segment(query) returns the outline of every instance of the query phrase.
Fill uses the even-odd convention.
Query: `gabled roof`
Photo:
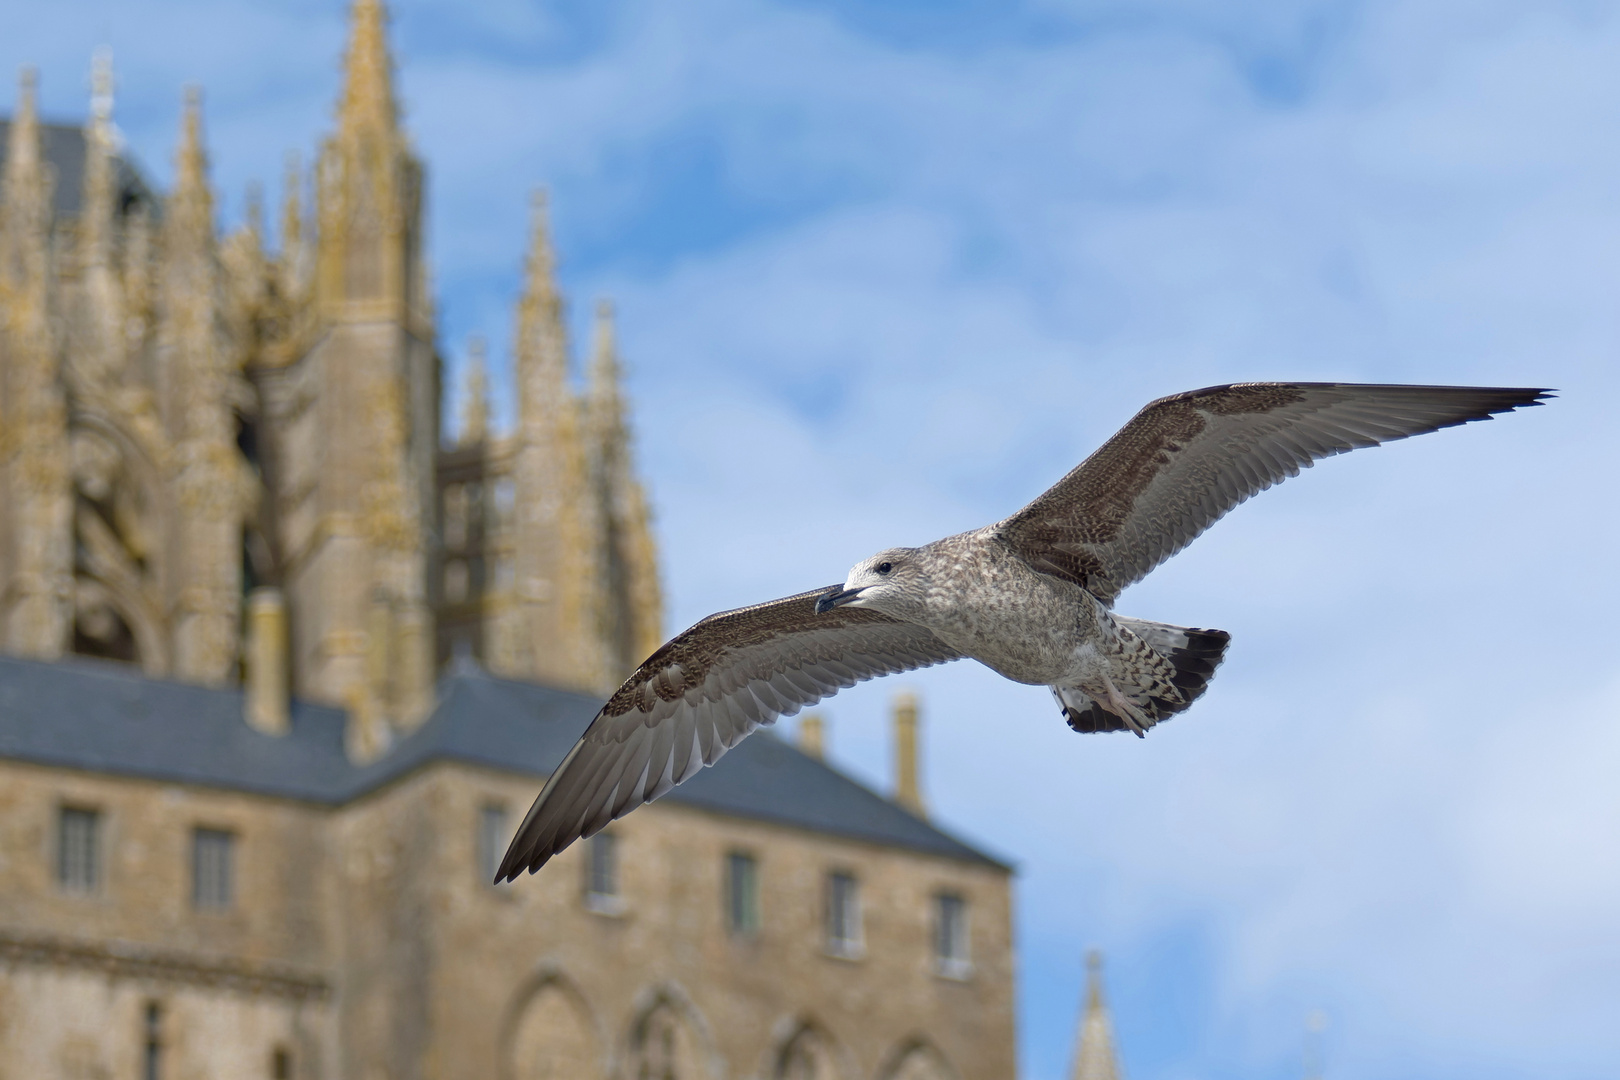
[[[83,193],[86,152],[84,129],[72,125],[40,123],[41,154],[54,172],[53,208],[57,219],[76,218],[80,212]],[[139,168],[123,154],[114,158],[115,170],[114,184],[119,196],[117,210],[120,215],[126,213],[132,203],[140,202],[161,212],[161,203]],[[10,118],[0,118],[0,168],[3,168],[10,131]]]
[[[288,735],[266,735],[245,724],[241,690],[208,688],[148,678],[124,666],[92,661],[43,662],[0,657],[0,759],[224,789],[331,805],[345,804],[436,761],[454,761],[532,776],[538,782],[557,766],[601,705],[591,697],[529,683],[497,678],[468,665],[440,680],[438,706],[422,725],[375,762],[357,767],[345,757],[343,710],[295,701]],[[706,811],[1000,867],[1006,864],[938,829],[849,777],[765,732],[745,740],[719,762],[664,797],[667,801]]]

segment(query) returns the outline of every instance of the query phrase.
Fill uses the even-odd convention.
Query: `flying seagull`
[[[1125,617],[1111,610],[1118,594],[1180,550],[1233,507],[1321,458],[1539,404],[1551,392],[1535,389],[1296,383],[1247,383],[1213,387],[1154,400],[1084,462],[1026,507],[999,522],[918,547],[887,549],[855,565],[843,583],[709,616],[662,646],[615,692],[546,783],[516,834],[497,873],[497,883],[538,869],[563,848],[685,781],[758,728],[865,679],[972,657],[1014,682],[1048,686],[1075,731],[1145,731],[1196,701],[1225,655],[1229,634]]]

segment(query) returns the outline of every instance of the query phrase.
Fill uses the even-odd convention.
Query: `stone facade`
[[[425,174],[399,124],[380,0],[356,0],[338,121],[309,174],[290,164],[277,251],[267,251],[257,206],[237,233],[216,235],[200,96],[185,100],[174,190],[159,196],[119,152],[108,61],[98,57],[89,121],[81,128],[40,123],[28,73],[12,117],[0,127],[0,779],[0,1077],[321,1080],[734,1080],[998,1080],[1015,1075],[1009,869],[927,824],[913,762],[892,802],[821,764],[817,720],[804,753],[761,733],[681,788],[509,887],[487,884],[517,820],[614,683],[662,639],[658,569],[647,499],[636,477],[610,306],[600,305],[583,388],[575,391],[543,200],[536,199],[517,323],[513,431],[490,431],[481,356],[471,366],[466,412],[454,445],[441,440],[442,378],[421,232]],[[916,751],[915,702],[901,708],[902,758]]]
[[[0,790],[0,1077],[509,1078],[513,1080],[945,1080],[1015,1076],[1009,871],[765,732],[674,793],[609,828],[614,868],[605,891],[593,867],[597,841],[574,844],[537,875],[494,887],[491,862],[535,792],[542,768],[559,761],[593,703],[468,672],[440,683],[440,704],[416,734],[371,766],[354,766],[342,752],[342,713],[300,707],[282,736],[252,731],[241,716],[245,696],[233,690],[191,690],[85,668],[0,661],[0,723],[7,727]],[[201,750],[109,754],[97,768],[95,751],[144,732]],[[858,906],[834,936],[832,876],[858,883]],[[482,763],[517,730],[539,749],[499,767]],[[733,859],[750,863],[749,917],[736,920]],[[227,838],[228,857],[205,862],[203,835]],[[940,924],[946,897],[960,922],[954,934]]]
[[[148,674],[219,686],[236,683],[246,650],[245,598],[254,587],[279,590],[288,622],[291,691],[363,715],[352,751],[373,757],[427,715],[435,671],[462,652],[503,673],[603,693],[660,641],[661,601],[647,502],[635,473],[610,319],[605,307],[585,390],[575,392],[542,207],[537,203],[524,293],[517,307],[516,430],[498,437],[480,423],[451,448],[441,445],[442,378],[422,234],[424,171],[400,125],[380,0],[356,0],[336,131],[322,143],[311,173],[289,166],[277,253],[267,251],[256,200],[238,232],[216,235],[199,94],[187,93],[172,192],[158,197],[120,154],[107,59],[98,58],[90,119],[81,130],[40,123],[30,72],[5,131],[0,193],[0,500],[0,651],[48,659],[77,654],[135,662]]]

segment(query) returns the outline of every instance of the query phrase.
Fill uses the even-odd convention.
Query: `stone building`
[[[311,175],[289,168],[278,252],[267,252],[258,211],[232,236],[217,237],[198,95],[186,97],[173,191],[160,198],[119,151],[108,62],[98,61],[90,119],[82,128],[43,124],[36,114],[32,73],[25,73],[13,119],[0,127],[0,502],[0,648],[45,660],[76,653],[137,663],[147,674],[217,687],[236,684],[253,627],[287,636],[292,692],[362,715],[357,752],[374,755],[418,724],[431,708],[434,672],[461,649],[501,674],[597,692],[609,689],[662,639],[657,563],[645,497],[634,472],[609,308],[603,306],[585,392],[575,393],[542,205],[536,202],[524,292],[517,306],[515,430],[497,439],[479,421],[450,449],[440,446],[441,371],[422,235],[424,172],[399,124],[380,2],[357,2],[335,132],[322,143]],[[289,624],[245,618],[253,590]]]
[[[575,391],[542,203],[536,202],[517,321],[513,431],[490,431],[477,361],[457,441],[441,438],[441,368],[421,235],[424,172],[400,126],[379,0],[356,0],[337,124],[308,175],[291,168],[277,251],[268,251],[257,212],[226,238],[215,233],[199,98],[186,99],[173,190],[159,194],[119,148],[106,62],[98,62],[88,123],[60,127],[37,117],[30,75],[0,136],[0,684],[0,1078],[193,1078],[619,1080],[995,1080],[1015,1075],[1009,868],[930,824],[916,783],[916,704],[897,707],[898,784],[892,800],[864,788],[821,761],[819,720],[801,721],[802,749],[761,732],[688,784],[509,887],[488,884],[515,823],[612,685],[661,638],[657,562],[645,496],[635,474],[610,309],[601,306],[583,390]]]
[[[246,692],[146,678],[129,666],[0,658],[0,1076],[73,1078],[453,1078],[677,1080],[1001,1080],[1015,1076],[1010,892],[1007,868],[773,735],[760,732],[696,778],[513,885],[491,886],[494,867],[517,820],[598,706],[595,699],[458,665],[440,681],[432,715],[379,759],[358,764],[346,750],[346,712],[294,700],[278,734],[245,723]]]

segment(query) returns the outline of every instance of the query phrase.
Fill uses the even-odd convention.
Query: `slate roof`
[[[347,803],[435,761],[456,761],[543,778],[556,767],[600,706],[593,698],[533,684],[497,678],[468,665],[440,680],[438,705],[423,725],[372,764],[356,767],[345,757],[343,710],[294,701],[287,736],[264,735],[245,724],[241,690],[208,688],[148,678],[120,665],[91,661],[43,662],[0,657],[0,758],[64,768],[211,787],[331,805]],[[767,732],[748,738],[716,764],[664,797],[670,802],[718,813],[1009,869],[1006,863],[972,847]]]
[[[71,125],[40,123],[42,153],[55,173],[53,204],[57,219],[76,218],[80,211],[84,182],[86,147],[83,128]],[[120,214],[127,213],[132,203],[139,202],[160,211],[162,204],[138,167],[124,155],[115,158],[116,174],[115,183],[120,196],[118,207]],[[0,118],[0,169],[4,165],[11,126],[9,118]]]

